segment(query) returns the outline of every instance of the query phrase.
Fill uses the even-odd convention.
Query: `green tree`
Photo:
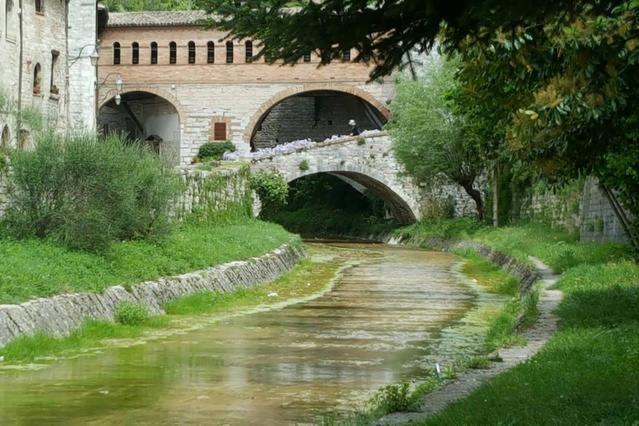
[[[616,194],[635,217],[639,217],[639,133],[636,129],[639,122],[639,2],[633,0],[613,3],[583,2],[575,14],[557,14],[536,25],[518,28],[510,32],[496,31],[489,38],[479,39],[468,38],[462,48],[452,45],[446,48],[460,52],[462,63],[459,75],[460,87],[455,101],[464,114],[473,116],[472,123],[482,123],[477,130],[485,144],[493,144],[500,155],[521,172],[543,177],[549,181],[559,183],[579,175],[592,174],[598,177],[612,195]],[[635,233],[639,230],[639,222],[634,221]]]
[[[193,7],[194,0],[105,0],[102,2],[111,12],[142,11],[191,10]]]
[[[372,79],[389,74],[397,68],[406,65],[406,55],[412,51],[426,52],[432,48],[444,26],[449,42],[457,44],[470,34],[486,34],[486,29],[501,28],[512,28],[530,21],[535,21],[555,12],[569,13],[580,3],[575,0],[538,1],[522,0],[399,0],[395,1],[375,0],[327,0],[321,1],[305,0],[293,2],[285,0],[196,0],[196,5],[218,17],[211,25],[229,31],[231,39],[251,38],[263,41],[258,57],[264,55],[269,62],[281,60],[288,64],[295,64],[311,51],[318,52],[323,65],[342,58],[344,53],[353,48],[358,50],[356,61],[371,61],[375,64]]]
[[[396,97],[391,105],[392,115],[388,128],[393,137],[395,154],[405,166],[408,172],[420,182],[429,185],[441,184],[442,179],[460,185],[475,202],[478,218],[483,221],[484,213],[484,202],[481,191],[476,188],[477,179],[483,170],[483,164],[478,154],[477,145],[466,129],[466,121],[455,113],[448,96],[456,85],[454,75],[457,65],[450,61],[442,64],[434,63],[430,66],[426,75],[416,81],[403,78],[398,81]]]

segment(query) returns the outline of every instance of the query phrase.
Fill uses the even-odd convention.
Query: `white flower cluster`
[[[232,161],[261,159],[277,155],[285,154],[294,152],[312,147],[318,143],[309,139],[303,139],[277,145],[271,148],[260,149],[254,152],[238,153],[240,152],[226,152],[223,156],[223,160]],[[367,130],[362,132],[360,136],[365,137],[370,136],[374,136],[380,133],[380,130]],[[347,135],[334,135],[326,139],[322,142],[332,141],[350,137]]]

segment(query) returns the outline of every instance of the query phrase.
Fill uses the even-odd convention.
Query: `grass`
[[[105,321],[89,321],[69,336],[64,338],[54,337],[41,333],[30,336],[20,337],[1,349],[0,356],[4,357],[6,363],[32,362],[41,357],[48,356],[59,356],[69,353],[79,352],[88,348],[96,348],[104,345],[104,340],[109,339],[137,338],[143,335],[146,330],[166,327],[169,323],[168,317],[155,316],[149,318],[137,325],[126,325],[118,323]]]
[[[522,303],[518,290],[519,286],[518,280],[473,252],[466,251],[460,254],[466,259],[462,272],[487,291],[511,297],[500,311],[494,313],[489,320],[489,325],[484,344],[486,352],[491,352],[501,347],[525,344],[524,340],[517,334],[515,326],[518,317],[521,311]]]
[[[128,315],[120,315],[120,322],[96,321],[89,321],[80,329],[72,333],[69,337],[59,338],[40,333],[33,336],[18,338],[0,350],[0,356],[4,356],[6,363],[32,362],[40,358],[73,354],[91,348],[103,347],[108,344],[107,340],[140,338],[147,332],[160,328],[182,327],[183,321],[175,321],[182,315],[211,314],[222,314],[242,311],[259,306],[274,304],[315,294],[322,290],[335,275],[342,262],[335,260],[316,262],[309,260],[303,260],[293,270],[274,281],[251,289],[241,289],[234,292],[222,294],[202,293],[178,299],[165,305],[165,309],[169,315],[148,317],[144,312],[138,313],[138,305],[122,305],[123,310]],[[268,297],[273,293],[277,293],[276,297]]]
[[[177,299],[166,304],[164,308],[167,313],[173,315],[183,315],[216,314],[263,305],[268,305],[291,299],[300,298],[321,291],[335,274],[342,262],[336,261],[316,262],[305,258],[290,272],[285,274],[271,283],[248,289],[240,289],[231,293],[225,293],[203,292]]]
[[[415,226],[401,231],[410,237],[423,236],[430,230],[439,231],[439,235],[477,240],[522,259],[530,255],[536,256],[562,274],[558,287],[564,291],[565,298],[558,310],[560,328],[543,349],[530,360],[499,376],[480,388],[469,397],[454,403],[437,416],[425,423],[431,425],[499,424],[635,424],[639,418],[639,295],[639,265],[631,260],[630,248],[614,244],[579,243],[571,236],[538,223],[497,229],[490,229],[458,223]]]
[[[572,267],[582,264],[602,264],[621,259],[631,259],[631,254],[626,246],[619,244],[580,243],[575,236],[561,230],[542,223],[530,223],[514,226],[509,226],[497,229],[483,226],[470,218],[444,220],[418,224],[398,230],[398,234],[411,238],[432,236],[451,238],[469,239],[484,243],[527,263],[529,256],[539,257],[557,273],[561,273]]]
[[[278,225],[243,218],[239,220],[213,223],[187,223],[180,225],[163,241],[128,241],[115,244],[108,254],[100,255],[66,249],[52,241],[0,239],[0,303],[5,304],[19,303],[37,297],[45,297],[66,292],[99,292],[113,285],[130,285],[144,281],[188,272],[235,260],[261,255],[291,240],[291,235]]]

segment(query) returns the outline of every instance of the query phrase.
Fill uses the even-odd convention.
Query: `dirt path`
[[[539,317],[535,324],[521,335],[527,340],[526,346],[499,349],[498,353],[503,361],[492,363],[489,369],[473,370],[468,370],[462,373],[455,379],[425,396],[420,412],[408,413],[395,413],[385,416],[377,422],[378,425],[407,424],[422,422],[442,410],[450,404],[468,396],[483,384],[535,355],[544,345],[556,331],[558,319],[554,313],[563,298],[562,292],[553,288],[559,278],[552,270],[538,259],[530,258],[542,277],[542,289],[538,303]]]

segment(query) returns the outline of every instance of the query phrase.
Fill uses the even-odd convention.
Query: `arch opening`
[[[9,148],[11,144],[10,130],[9,129],[8,125],[5,125],[3,128],[0,140],[0,147],[5,148]]]
[[[289,180],[289,194],[286,205],[271,211],[263,211],[261,216],[280,224],[291,231],[300,233],[306,236],[330,236],[347,235],[356,236],[389,231],[399,225],[415,222],[415,217],[407,203],[389,187],[369,176],[359,173],[339,171],[311,173]]]
[[[336,135],[348,135],[353,133],[353,127],[349,122],[353,119],[356,123],[356,129],[360,132],[367,130],[381,130],[387,121],[387,114],[367,100],[359,96],[339,90],[311,90],[292,95],[278,101],[264,112],[257,121],[250,136],[250,144],[252,150],[267,148],[297,140],[308,139],[315,141],[322,141]]]
[[[120,104],[113,98],[108,101],[100,108],[98,116],[98,129],[104,135],[116,133],[122,135],[127,139],[142,142],[163,158],[172,164],[179,164],[180,132],[180,117],[177,108],[167,99],[152,93],[141,91],[134,91],[122,94]]]

